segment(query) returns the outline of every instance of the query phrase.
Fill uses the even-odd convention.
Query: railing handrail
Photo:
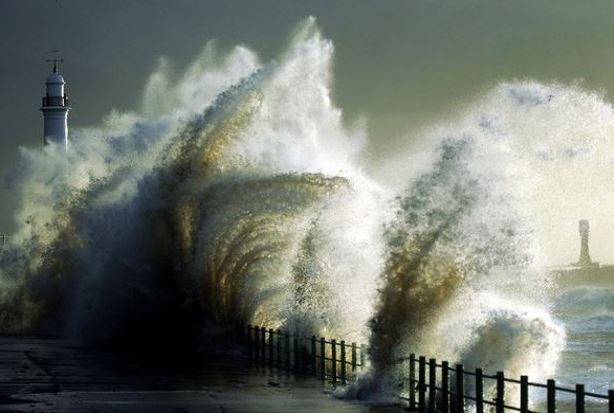
[[[529,409],[529,390],[534,387],[547,390],[546,404],[548,413],[556,412],[557,394],[564,393],[576,394],[576,413],[584,413],[586,398],[608,400],[609,412],[614,412],[614,389],[610,389],[607,394],[586,391],[584,384],[577,384],[575,389],[558,386],[554,379],[549,379],[546,384],[529,381],[528,376],[522,376],[518,379],[507,377],[501,370],[493,374],[485,374],[482,369],[466,370],[462,364],[451,365],[447,362],[412,354],[407,357],[396,358],[397,363],[408,363],[409,376],[401,377],[401,386],[406,387],[408,397],[397,395],[400,400],[408,401],[410,410],[417,410],[433,412],[438,411],[460,413],[465,412],[465,401],[476,402],[476,413],[484,413],[484,405],[495,406],[495,413],[503,413],[505,409],[526,413],[538,413]],[[299,372],[310,372],[324,380],[329,379],[336,385],[339,381],[344,384],[356,377],[356,371],[365,367],[366,346],[353,342],[349,344],[342,340],[311,337],[296,332],[292,333],[248,325],[246,329],[243,325],[238,329],[240,339],[247,343],[250,357],[263,363]],[[520,406],[512,406],[505,403],[506,384],[520,385]],[[492,401],[484,397],[484,380],[494,381],[495,397]],[[473,394],[466,394],[464,383],[466,376],[473,377],[475,386]],[[351,373],[346,367],[351,365]],[[310,346],[302,346],[307,342]]]
[[[364,346],[355,342],[347,343],[343,340],[329,339],[322,337],[310,336],[296,332],[292,333],[265,327],[247,325],[247,327],[238,327],[238,333],[240,340],[247,344],[249,357],[268,365],[284,369],[300,372],[310,372],[325,380],[329,379],[334,383],[340,382],[344,384],[356,375],[358,370],[364,368],[366,351]]]
[[[585,391],[583,395],[587,396],[608,400],[610,395]],[[565,392],[573,394],[577,393],[577,389],[574,389],[566,387],[554,386],[555,391]],[[504,375],[503,381],[506,383],[510,383],[522,385],[523,384],[522,380],[506,377]],[[397,360],[401,362],[408,361],[418,364],[420,361],[419,357],[415,357],[412,361],[411,355],[410,357],[401,357]],[[546,389],[548,388],[547,384],[532,382],[528,381],[527,384],[530,387],[536,387]],[[483,379],[497,380],[497,375],[481,374]],[[467,370],[463,370],[462,373],[466,376],[476,376],[475,371]],[[448,371],[456,373],[456,369],[452,367],[449,367]],[[438,368],[442,368],[442,363],[437,363],[434,365]]]

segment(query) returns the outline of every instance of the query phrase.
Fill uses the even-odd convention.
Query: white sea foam
[[[397,193],[363,173],[359,160],[367,135],[363,126],[345,127],[342,112],[331,100],[333,45],[319,33],[313,18],[301,23],[288,47],[275,62],[262,63],[256,54],[241,46],[221,56],[210,43],[183,75],[175,76],[171,63],[163,59],[146,86],[141,110],[130,113],[113,112],[100,127],[75,131],[68,156],[52,145],[40,152],[23,149],[21,167],[14,179],[21,199],[16,218],[21,225],[11,247],[2,254],[0,326],[3,332],[66,332],[78,338],[122,345],[193,345],[210,333],[237,321],[368,343],[370,369],[345,395],[386,401],[398,373],[395,357],[413,352],[457,362],[541,378],[554,374],[566,338],[562,326],[550,316],[549,278],[537,269],[551,258],[558,241],[550,238],[551,226],[579,216],[614,224],[607,205],[612,205],[614,191],[599,186],[609,184],[614,162],[611,153],[614,119],[611,106],[600,95],[572,86],[524,81],[502,83],[452,119],[433,127],[420,138],[434,152],[419,158],[430,163],[410,168],[406,188]],[[602,193],[603,208],[588,205],[597,193]],[[398,159],[413,162],[411,151]]]

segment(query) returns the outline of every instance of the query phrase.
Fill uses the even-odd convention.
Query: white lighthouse
[[[51,142],[63,145],[66,150],[68,147],[68,124],[67,122],[68,112],[71,108],[68,105],[68,101],[67,96],[64,91],[65,81],[61,74],[58,73],[58,65],[59,59],[53,59],[53,70],[46,80],[46,94],[42,99],[42,107],[39,109],[43,112],[44,122],[44,131],[43,136],[45,145]]]

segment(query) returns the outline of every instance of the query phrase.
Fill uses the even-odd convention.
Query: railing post
[[[297,336],[296,332],[293,341],[294,369],[295,373],[296,372],[300,371],[299,354],[299,341]]]
[[[426,407],[426,376],[425,378],[426,372],[426,360],[424,356],[419,356],[418,380],[418,387],[417,385],[418,393],[418,410],[422,412]]]
[[[547,412],[550,413],[555,413],[556,411],[556,387],[555,380],[551,379],[547,380]]]
[[[252,327],[253,326],[249,325],[247,327],[247,338],[248,352],[248,356],[251,360],[253,357],[252,336]]]
[[[274,333],[273,329],[269,329],[269,366],[272,368],[274,365]]]
[[[462,364],[456,364],[456,389],[455,394],[456,392],[455,403],[455,411],[458,413],[464,413],[464,368]]]
[[[357,357],[357,346],[355,342],[354,341],[351,345],[351,368],[353,375],[354,375],[357,365],[356,359]]]
[[[428,402],[430,412],[435,412],[436,408],[435,404],[436,400],[436,359],[431,358],[429,361],[429,404]]]
[[[285,346],[285,358],[286,370],[290,371],[291,370],[290,351],[290,335],[286,332],[284,336]]]
[[[278,368],[282,368],[282,339],[283,337],[281,332],[279,329],[276,331],[277,341],[276,339],[277,353],[277,366]]]
[[[323,380],[327,379],[326,378],[326,342],[324,337],[321,337],[320,342],[320,368],[321,366],[320,374],[320,378]]]
[[[409,359],[409,380],[408,384],[409,392],[409,410],[416,410],[415,379],[415,354],[411,352]]]
[[[336,384],[337,380],[337,365],[336,352],[336,348],[337,344],[335,339],[331,340],[331,348],[332,370],[331,368],[332,380],[333,384]]]
[[[254,326],[254,348],[255,350],[254,355],[254,359],[257,361],[261,360],[260,359],[260,329],[258,326]]]
[[[521,413],[529,413],[529,395],[528,376],[524,375],[520,377],[520,409]]]
[[[449,409],[449,365],[448,361],[442,361],[442,368],[441,385],[442,389],[441,406],[441,413],[448,413]]]
[[[347,378],[346,374],[347,370],[346,361],[346,354],[345,341],[342,340],[340,343],[341,355],[341,378],[342,384],[346,384],[347,382]]]
[[[364,370],[365,364],[365,360],[366,346],[363,344],[361,344],[360,347],[360,366],[361,370]]]
[[[317,376],[317,366],[316,345],[316,337],[312,335],[311,340],[311,356],[312,372],[314,376]]]
[[[614,413],[614,390],[610,390],[608,391],[609,405],[609,413]]]
[[[503,413],[504,411],[505,386],[504,372],[496,372],[496,382],[497,380],[496,387],[497,391],[496,396],[496,413]]]
[[[582,384],[577,384],[576,387],[576,413],[584,413],[585,411],[585,386]]]
[[[261,355],[260,353],[262,365],[266,363],[266,328],[262,326],[260,330],[261,334]]]
[[[483,404],[484,399],[483,398],[483,371],[481,368],[477,368],[475,373],[476,373],[475,379],[476,381],[475,383],[476,413],[483,413],[484,409]]]

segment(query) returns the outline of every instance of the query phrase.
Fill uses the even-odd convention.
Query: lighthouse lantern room
[[[62,60],[57,58],[52,60],[53,66],[52,73],[46,78],[46,94],[42,99],[42,107],[39,109],[43,112],[44,124],[43,140],[45,145],[53,142],[67,149],[68,145],[68,126],[67,119],[70,108],[67,96],[64,91],[65,81],[63,77],[58,70],[58,65]]]

